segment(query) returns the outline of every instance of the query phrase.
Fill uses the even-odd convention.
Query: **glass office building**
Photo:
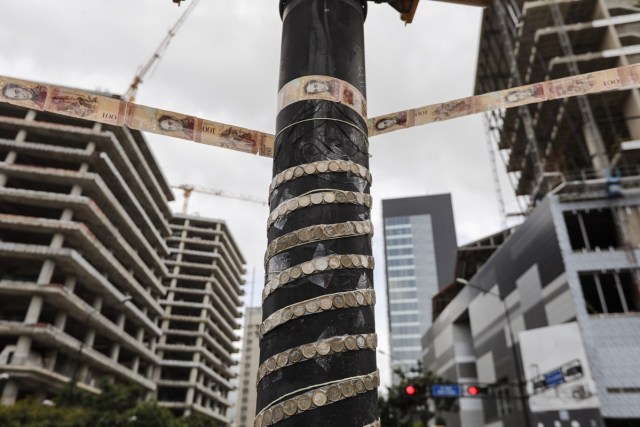
[[[439,289],[453,281],[457,243],[450,194],[388,200],[383,200],[383,211],[390,339],[390,353],[392,369],[400,368],[407,373],[416,366],[421,356],[421,337],[431,325],[431,298],[438,293]],[[398,380],[394,374],[394,383]]]

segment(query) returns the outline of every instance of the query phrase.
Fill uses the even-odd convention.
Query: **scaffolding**
[[[640,62],[640,8],[626,0],[496,0],[484,12],[475,90],[479,94],[507,88]],[[640,136],[640,93],[635,89],[554,101],[508,110],[498,110],[487,113],[489,143],[500,148],[515,193],[523,205],[531,207],[546,194],[567,180],[568,176],[581,176],[606,179],[614,171],[622,176],[637,175],[640,162],[640,149],[628,149]]]

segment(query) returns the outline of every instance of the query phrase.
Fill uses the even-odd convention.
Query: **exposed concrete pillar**
[[[132,371],[136,373],[138,373],[140,365],[140,357],[135,355],[132,366]]]
[[[17,151],[11,150],[4,159],[4,163],[9,164],[14,164],[17,158]],[[25,129],[19,131],[14,140],[17,143],[21,143],[25,141],[27,134]],[[25,120],[30,121],[35,120],[36,112],[32,110],[27,112]],[[0,174],[0,189],[6,185],[7,177],[5,174]]]
[[[19,390],[16,382],[12,380],[8,380],[4,385],[0,402],[3,405],[13,405],[16,401],[18,394]]]
[[[110,355],[111,359],[115,361],[117,363],[119,358],[120,348],[120,344],[115,343],[115,344],[112,345]]]
[[[599,176],[604,176],[610,167],[610,164],[606,149],[602,137],[598,135],[593,135],[592,127],[585,125],[583,128],[583,132],[587,148],[588,149],[593,167]]]

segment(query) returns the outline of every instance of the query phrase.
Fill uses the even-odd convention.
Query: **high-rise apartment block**
[[[383,212],[389,317],[391,362],[392,369],[400,368],[403,372],[408,372],[417,365],[421,355],[421,345],[420,338],[431,324],[431,299],[441,288],[452,282],[455,264],[456,240],[454,220],[450,194],[383,200]],[[394,381],[398,380],[394,374]]]
[[[252,427],[255,416],[257,392],[257,379],[259,364],[259,328],[262,321],[262,311],[261,307],[247,307],[245,311],[244,322],[244,333],[242,341],[238,392],[237,399],[235,427]]]
[[[0,105],[0,390],[3,405],[31,396],[39,400],[53,399],[69,380],[88,392],[98,393],[101,379],[138,385],[178,415],[199,412],[226,424],[231,422],[227,412],[232,403],[228,400],[240,311],[244,260],[223,221],[172,214],[168,202],[174,196],[141,132],[4,105]]]
[[[171,212],[166,201],[173,196],[141,133],[123,128],[101,125],[3,105],[0,111],[0,283],[0,370],[6,375],[2,387],[2,402],[7,404],[28,395],[44,398],[54,395],[67,381],[76,380],[80,388],[95,392],[102,378],[138,384],[153,395],[157,389],[155,380],[160,360],[154,349],[161,332],[159,321],[163,313],[159,300],[165,292],[162,280],[168,274],[163,260],[169,253],[167,242]]]
[[[224,222],[191,216],[175,215],[170,224],[173,234],[168,240],[170,255],[166,261],[170,273],[166,280],[167,296],[161,303],[165,310],[162,322],[162,336],[159,341],[158,352],[162,360],[158,396],[159,403],[180,415],[197,411],[227,424],[231,422],[227,413],[232,403],[227,399],[232,387],[231,381],[234,376],[230,368],[236,363],[232,357],[236,350],[234,344],[238,339],[236,332],[239,328],[237,319],[242,316],[238,309],[241,303],[244,267],[244,261]]]

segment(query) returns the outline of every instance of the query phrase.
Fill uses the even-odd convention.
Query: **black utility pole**
[[[273,180],[270,190],[269,245],[265,255],[266,283],[263,295],[263,322],[260,329],[260,361],[256,426],[364,426],[377,423],[377,389],[379,378],[376,367],[373,274],[370,212],[371,200],[366,112],[351,108],[352,98],[366,95],[363,26],[367,9],[365,0],[282,0],[280,6],[283,28],[279,90],[300,82],[300,96],[282,104],[277,119]],[[322,92],[342,100],[312,99]]]

